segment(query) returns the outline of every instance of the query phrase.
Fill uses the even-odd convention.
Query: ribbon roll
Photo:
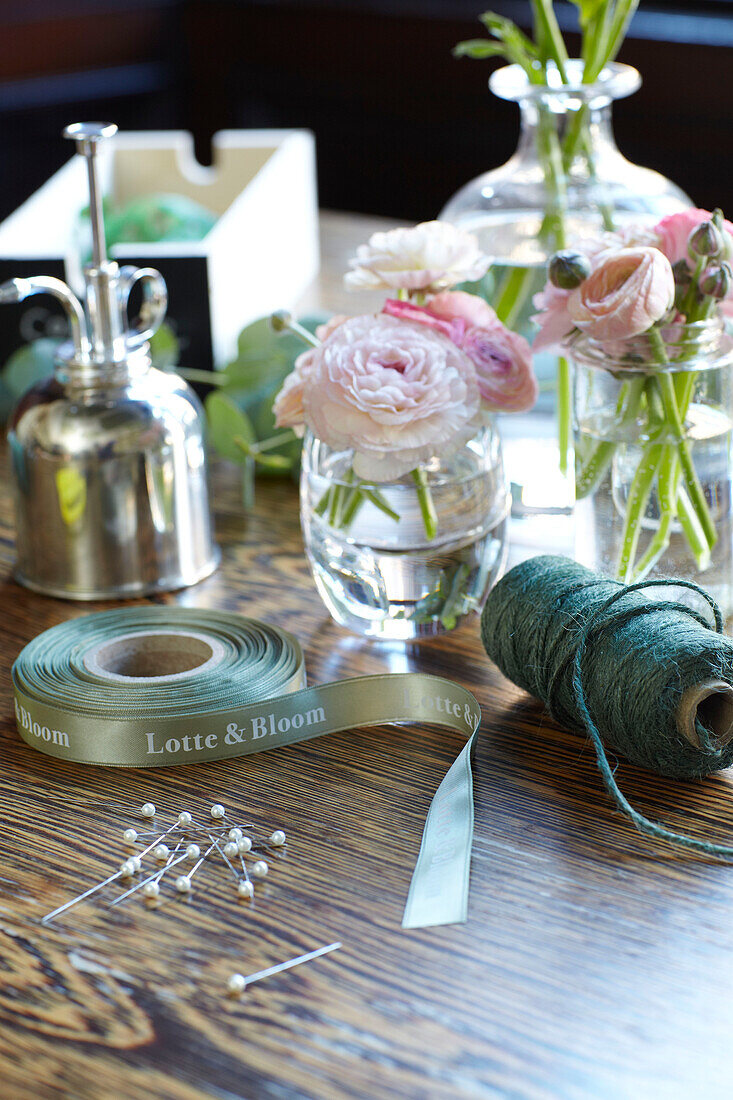
[[[452,681],[421,673],[374,675],[307,687],[303,653],[297,640],[287,632],[258,621],[221,611],[166,607],[143,607],[97,613],[63,623],[38,636],[23,649],[12,668],[17,728],[24,742],[50,755],[77,763],[129,767],[165,766],[235,757],[281,747],[354,727],[388,723],[425,722],[448,726],[469,739],[432,799],[403,917],[403,927],[424,927],[466,921],[473,818],[471,759],[481,711],[473,695]]]

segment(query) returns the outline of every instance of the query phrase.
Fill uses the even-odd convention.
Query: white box
[[[318,222],[314,137],[306,130],[219,131],[212,139],[214,166],[205,168],[194,159],[192,136],[185,131],[123,132],[100,148],[100,177],[103,194],[117,204],[150,194],[173,193],[189,197],[219,216],[214,226],[200,242],[123,244],[110,249],[110,255],[119,262],[159,268],[169,286],[169,318],[181,341],[181,365],[203,369],[224,366],[235,354],[238,334],[249,322],[278,308],[292,308],[319,271]],[[83,287],[78,258],[79,212],[89,203],[85,161],[76,155],[0,225],[0,282],[15,275],[48,274],[65,278],[77,292]],[[59,310],[50,299],[31,298],[20,305],[0,309],[0,364],[31,335],[55,335],[60,327]]]

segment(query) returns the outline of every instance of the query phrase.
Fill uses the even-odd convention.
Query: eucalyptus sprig
[[[242,497],[245,508],[250,508],[253,503],[255,474],[296,477],[299,469],[301,442],[292,430],[276,431],[271,403],[308,339],[314,341],[313,330],[325,317],[304,318],[298,327],[303,331],[297,335],[285,330],[276,332],[268,318],[262,318],[247,326],[239,335],[236,357],[223,370],[207,371],[181,369],[180,373],[189,381],[214,387],[204,400],[207,422],[208,442],[220,456],[242,467]]]

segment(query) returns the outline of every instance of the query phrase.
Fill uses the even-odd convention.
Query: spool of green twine
[[[485,650],[506,677],[545,703],[557,723],[588,736],[593,741],[604,782],[613,799],[642,832],[707,854],[732,857],[733,849],[679,834],[645,818],[630,805],[618,787],[605,749],[616,750],[634,763],[665,776],[688,778],[705,776],[733,764],[733,640],[723,635],[722,617],[712,598],[696,585],[676,579],[624,586],[563,557],[543,556],[527,560],[510,571],[491,592],[482,615],[481,630]],[[666,586],[677,596],[674,600],[653,599]],[[695,592],[691,605],[679,602],[679,592]]]

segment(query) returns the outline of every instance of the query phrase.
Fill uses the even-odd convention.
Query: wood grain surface
[[[224,563],[209,581],[158,601],[237,610],[287,627],[303,642],[311,682],[372,672],[421,670],[453,678],[474,692],[484,710],[475,768],[476,830],[468,924],[403,932],[399,923],[425,815],[436,786],[462,745],[459,736],[428,727],[362,729],[247,758],[168,770],[116,770],[57,763],[20,742],[11,716],[10,665],[22,646],[43,629],[103,606],[66,603],[31,594],[12,581],[13,530],[6,471],[0,492],[2,791],[0,891],[0,1097],[4,1100],[232,1100],[387,1100],[496,1100],[652,1100],[656,1098],[729,1098],[733,1093],[733,869],[671,851],[640,837],[606,799],[589,745],[554,726],[537,705],[502,679],[482,653],[476,624],[422,645],[376,644],[349,635],[330,621],[314,589],[302,550],[295,485],[262,480],[253,514],[242,514],[237,470],[220,463],[213,468],[216,528]],[[256,908],[238,902],[220,874],[203,869],[193,897],[147,911],[137,902],[108,911],[113,890],[42,927],[40,916],[111,872],[125,854],[120,836],[148,799],[170,820],[182,807],[201,812],[218,800],[237,818],[287,830],[287,851],[258,892]],[[730,775],[689,783],[661,780],[620,761],[618,781],[640,811],[701,835],[730,840],[733,812]],[[336,277],[368,223],[331,217],[324,219],[325,273],[305,305],[344,308]],[[238,1003],[223,995],[231,971],[250,972],[340,938],[343,950],[253,986]]]

